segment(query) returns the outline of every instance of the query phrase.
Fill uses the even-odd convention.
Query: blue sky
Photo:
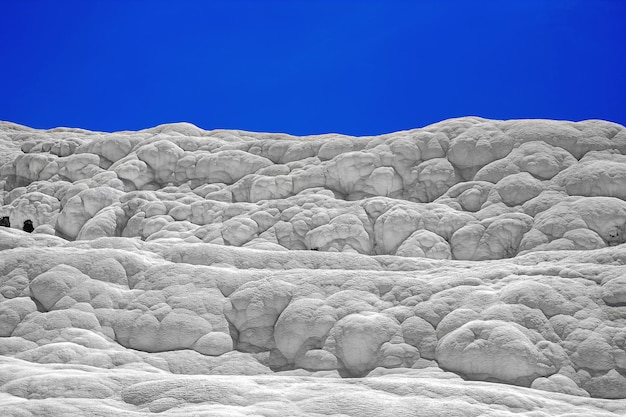
[[[171,122],[188,121],[206,129],[224,128],[297,134],[340,133],[355,135],[377,134],[424,126],[447,118],[474,115],[489,118],[547,118],[577,120],[598,118],[626,124],[626,0],[420,0],[274,0],[174,1],[144,0],[74,1],[0,0],[0,75],[3,89],[0,98],[0,119],[40,128],[66,126],[105,131],[134,130]]]

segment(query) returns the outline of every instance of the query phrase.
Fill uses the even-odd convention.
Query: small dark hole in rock
[[[33,224],[31,220],[26,220],[25,222],[24,220],[23,230],[29,233],[31,233],[34,229]]]

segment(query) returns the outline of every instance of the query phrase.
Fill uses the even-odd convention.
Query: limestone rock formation
[[[136,132],[97,133],[78,129],[37,130],[5,122],[0,123],[0,218],[9,218],[0,229],[0,415],[250,415],[451,416],[503,415],[626,416],[626,128],[606,121],[562,122],[543,120],[495,121],[471,117],[448,120],[420,129],[361,138],[336,135],[302,137],[234,131],[206,131],[182,122]],[[21,230],[26,220],[32,221],[32,234]]]

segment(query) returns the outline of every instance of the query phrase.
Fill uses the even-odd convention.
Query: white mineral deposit
[[[626,128],[606,121],[496,120],[468,117],[448,120],[424,128],[369,137],[354,137],[332,134],[308,137],[223,130],[206,131],[185,122],[134,132],[101,133],[69,128],[38,130],[7,122],[0,123],[0,256],[0,416],[371,416],[565,416],[626,416]]]

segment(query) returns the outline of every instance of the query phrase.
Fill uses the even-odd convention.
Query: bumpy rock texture
[[[331,135],[304,137],[236,131],[205,131],[189,124],[166,125],[138,132],[97,133],[76,129],[37,130],[0,122],[0,218],[9,216],[11,228],[0,227],[0,415],[222,415],[479,416],[626,415],[626,128],[609,122],[495,121],[471,117],[449,120],[420,129],[372,137]],[[33,221],[33,234],[20,230],[26,219]]]

